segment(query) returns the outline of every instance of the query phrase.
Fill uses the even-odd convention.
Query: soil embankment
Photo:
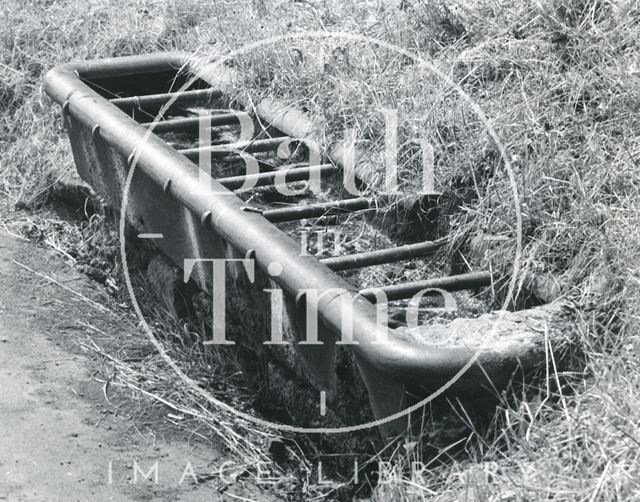
[[[222,482],[216,474],[222,466],[232,471],[232,462],[220,451],[186,436],[182,431],[165,428],[159,433],[126,418],[127,403],[96,378],[92,361],[78,351],[76,342],[86,337],[87,330],[100,330],[112,336],[131,338],[122,319],[109,310],[110,300],[97,284],[77,272],[47,251],[0,232],[0,393],[0,500],[21,501],[152,500],[207,501],[232,499],[239,496],[244,500],[266,500],[270,497],[251,484]]]

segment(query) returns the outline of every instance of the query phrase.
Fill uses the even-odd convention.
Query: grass
[[[174,2],[116,0],[108,4],[96,2],[18,2],[2,6],[4,22],[0,37],[0,164],[1,220],[11,229],[28,221],[50,229],[49,212],[15,212],[16,202],[34,202],[47,186],[47,170],[52,164],[72,169],[70,152],[56,110],[43,94],[39,83],[47,68],[74,59],[103,57],[176,48],[221,52],[261,38],[309,29],[351,32],[383,40],[427,58],[483,109],[506,150],[519,194],[523,236],[522,271],[553,275],[562,285],[563,295],[577,303],[575,329],[584,358],[578,371],[562,375],[564,383],[557,386],[553,357],[549,359],[547,384],[501,406],[487,435],[469,427],[465,458],[441,456],[416,484],[406,479],[378,487],[378,496],[454,500],[525,500],[551,498],[558,500],[630,500],[639,496],[640,463],[637,459],[640,378],[638,327],[640,236],[638,220],[640,137],[640,4],[636,1],[571,0],[446,2],[278,1]],[[514,253],[517,221],[511,181],[499,152],[476,115],[450,85],[396,53],[361,42],[297,40],[293,43],[264,47],[233,62],[247,76],[238,92],[279,97],[303,106],[320,122],[327,143],[339,139],[345,128],[355,129],[368,147],[375,150],[384,139],[382,108],[401,108],[400,139],[424,136],[434,149],[436,179],[450,201],[445,230],[455,239],[450,250],[453,269],[489,267],[509,273]],[[410,147],[401,154],[401,178],[411,188],[420,159]],[[54,241],[52,245],[64,251],[67,240]],[[413,457],[398,453],[407,463]]]

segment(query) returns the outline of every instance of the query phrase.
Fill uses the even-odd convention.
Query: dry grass
[[[43,95],[39,83],[45,69],[65,61],[174,48],[224,51],[264,37],[309,30],[347,31],[383,40],[426,57],[483,109],[505,148],[519,192],[523,235],[522,270],[554,274],[579,307],[575,323],[584,357],[581,373],[562,375],[565,383],[557,387],[553,358],[549,358],[547,385],[516,398],[517,406],[505,404],[496,415],[491,434],[479,436],[470,425],[466,459],[448,459],[444,453],[415,485],[405,479],[379,488],[380,499],[396,497],[454,500],[525,500],[551,498],[558,500],[629,500],[639,498],[640,463],[637,459],[640,386],[638,324],[640,237],[638,217],[640,138],[640,4],[636,1],[573,0],[446,2],[389,1],[215,2],[112,1],[108,6],[97,2],[21,2],[4,6],[0,51],[0,128],[0,185],[3,221],[10,225],[25,218],[11,210],[18,200],[35,200],[50,164],[72,166],[67,142],[50,102]],[[450,204],[446,230],[454,237],[452,269],[488,267],[510,273],[518,224],[510,180],[495,144],[471,109],[453,88],[398,54],[366,44],[333,39],[315,43],[303,40],[263,48],[234,62],[247,76],[245,93],[278,96],[305,107],[318,119],[327,142],[341,137],[344,127],[355,129],[370,148],[377,149],[384,136],[381,108],[401,108],[400,138],[423,136],[433,145],[437,182],[448,189]],[[408,148],[402,158],[402,176],[411,187],[418,159]],[[485,235],[500,236],[501,240],[484,240]]]

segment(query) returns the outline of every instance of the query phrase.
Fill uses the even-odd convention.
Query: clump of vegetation
[[[421,136],[432,146],[437,185],[449,195],[446,231],[452,238],[453,269],[488,268],[513,274],[514,257],[519,254],[519,278],[530,272],[552,274],[562,286],[562,293],[576,303],[575,321],[585,370],[557,376],[553,357],[549,357],[547,384],[505,403],[498,411],[489,433],[479,434],[470,422],[465,457],[452,459],[444,451],[415,485],[406,480],[380,486],[378,496],[531,500],[540,498],[604,500],[637,498],[640,468],[635,459],[640,412],[636,404],[640,384],[638,327],[640,242],[638,207],[640,196],[640,4],[633,0],[610,2],[599,0],[455,2],[401,0],[397,2],[336,1],[314,2],[174,2],[114,0],[111,4],[24,2],[2,6],[5,22],[0,35],[0,193],[0,219],[7,228],[19,229],[30,217],[38,227],[56,224],[47,208],[28,214],[13,209],[18,201],[36,200],[47,187],[47,172],[51,164],[73,169],[66,137],[56,110],[41,92],[40,81],[47,68],[72,60],[147,52],[174,48],[221,54],[266,37],[289,36],[232,59],[245,76],[241,91],[256,100],[268,94],[300,105],[318,120],[327,144],[340,140],[345,129],[355,130],[366,148],[379,148],[385,137],[382,109],[400,109],[399,136],[404,142]],[[414,189],[421,158],[409,146],[401,156],[399,178]],[[307,29],[346,32],[366,38],[355,40],[339,37],[311,40],[298,35]],[[373,42],[371,38],[404,49],[404,53]],[[404,449],[397,454],[407,462],[415,458]],[[495,133],[493,138],[477,109],[481,110]],[[68,251],[64,238],[54,245]]]

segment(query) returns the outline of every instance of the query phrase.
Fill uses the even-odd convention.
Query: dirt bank
[[[220,450],[167,425],[165,409],[161,431],[129,419],[131,403],[102,383],[96,375],[95,362],[80,353],[77,342],[91,332],[117,333],[125,340],[133,334],[134,324],[126,322],[126,314],[115,314],[111,309],[111,299],[94,283],[48,252],[0,232],[0,436],[0,500],[20,501],[117,500],[269,500],[275,497],[262,492],[256,484],[243,479],[233,482],[232,475],[242,468]]]

